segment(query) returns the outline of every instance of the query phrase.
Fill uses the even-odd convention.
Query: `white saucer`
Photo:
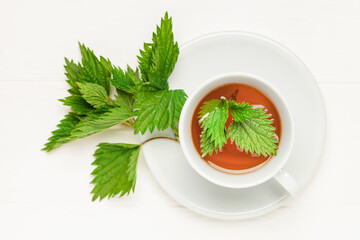
[[[325,136],[326,123],[324,106],[321,94],[316,81],[311,73],[307,68],[296,56],[283,46],[263,36],[244,32],[223,32],[204,36],[196,39],[184,45],[180,50],[180,55],[174,71],[169,80],[171,89],[184,89],[188,95],[199,85],[208,79],[219,74],[229,72],[246,72],[255,74],[273,83],[282,94],[292,110],[295,124],[295,146],[291,157],[284,169],[294,176],[303,188],[314,173],[320,160]],[[192,169],[184,157],[179,143],[169,140],[159,139],[148,142],[143,146],[142,151],[148,165],[157,181],[175,200],[194,211],[207,216],[224,219],[243,219],[258,216],[273,210],[282,205],[291,197],[274,179],[272,179],[258,186],[245,189],[232,189],[221,187],[205,180]],[[142,141],[156,136],[172,136],[170,130],[141,136]]]

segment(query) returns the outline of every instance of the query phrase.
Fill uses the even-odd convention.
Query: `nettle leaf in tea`
[[[213,89],[203,96],[196,106],[191,122],[191,134],[194,146],[196,150],[205,162],[210,166],[219,171],[232,174],[242,174],[251,172],[258,169],[266,164],[275,154],[276,156],[281,134],[281,122],[280,115],[276,107],[269,97],[258,89],[250,85],[234,82],[221,85]]]
[[[225,125],[229,116],[229,111],[228,100],[224,99],[214,99],[204,103],[200,110],[199,117],[200,118],[199,122],[203,130],[201,136],[202,158],[207,154],[211,155],[214,150],[217,152],[219,149],[221,150],[223,146],[227,141],[229,135]]]
[[[259,108],[255,108],[251,105],[247,103],[243,103],[239,104],[232,100],[228,101],[225,97],[220,99],[214,99],[204,103],[200,109],[199,118],[200,118],[199,122],[203,130],[201,137],[202,157],[205,157],[208,153],[211,157],[213,151],[220,151],[230,136],[232,142],[234,141],[237,146],[247,152],[261,154],[264,156],[270,155],[268,156],[276,155],[276,149],[279,147],[275,144],[279,141],[275,138],[276,134],[274,132],[275,128],[271,125],[273,121],[269,120],[271,116],[267,114],[265,109]],[[231,115],[234,119],[233,123],[227,129],[225,124],[230,116]]]

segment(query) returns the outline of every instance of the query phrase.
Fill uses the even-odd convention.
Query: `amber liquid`
[[[259,90],[249,85],[233,83],[235,84],[226,84],[215,89],[210,92],[200,101],[195,110],[192,119],[192,130],[191,128],[193,143],[201,157],[200,137],[202,129],[200,128],[198,116],[199,110],[203,103],[212,99],[219,99],[222,97],[233,100],[239,103],[246,102],[257,107],[263,107],[268,110],[266,114],[271,114],[272,124],[275,128],[275,132],[279,138],[280,143],[281,131],[281,122],[279,114],[275,106],[269,98]],[[240,174],[250,172],[256,170],[269,162],[271,157],[266,157],[244,152],[228,139],[228,141],[218,153],[214,152],[211,156],[207,155],[203,158],[209,165],[218,170],[233,174]],[[233,121],[233,118],[230,116],[226,124],[227,128]]]

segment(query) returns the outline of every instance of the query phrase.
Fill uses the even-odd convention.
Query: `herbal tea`
[[[225,104],[238,103],[238,108],[244,102],[252,105],[252,108],[267,109],[266,115],[270,115],[269,119],[273,122],[267,126],[273,128],[273,136],[278,140],[276,144],[280,141],[281,131],[281,120],[278,112],[275,106],[267,96],[257,89],[248,85],[236,83],[232,83],[218,87],[207,94],[198,104],[192,117],[192,125],[191,130],[193,142],[198,152],[209,165],[216,169],[227,173],[236,174],[247,173],[256,170],[266,164],[271,159],[270,155],[265,154],[266,156],[260,154],[247,152],[243,149],[237,146],[230,138],[222,138],[227,140],[223,140],[224,144],[219,151],[211,151],[210,154],[205,155],[203,149],[207,147],[201,144],[205,142],[201,135],[203,131],[202,119],[199,120],[199,112],[201,116],[202,108],[212,108],[210,100],[217,99],[224,99]],[[231,109],[224,114],[228,114],[224,128],[227,132],[230,125],[234,122],[234,118],[231,114]],[[233,128],[230,132],[231,137],[237,134]],[[247,135],[246,130],[242,134]],[[226,131],[224,135],[229,135]],[[214,121],[219,121],[218,119],[214,119]],[[220,118],[224,120],[224,117]]]

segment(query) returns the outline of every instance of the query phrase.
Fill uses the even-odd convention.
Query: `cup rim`
[[[245,188],[258,185],[274,177],[284,166],[288,160],[293,147],[294,137],[294,125],[290,109],[285,100],[276,88],[271,83],[264,79],[251,73],[243,72],[229,72],[214,76],[206,81],[192,92],[185,103],[181,112],[179,123],[179,136],[180,144],[186,159],[192,168],[200,175],[209,181],[221,186],[231,188]],[[191,123],[195,109],[202,98],[212,90],[219,86],[231,83],[243,83],[253,86],[263,92],[263,90],[249,83],[245,83],[241,79],[249,79],[271,90],[279,103],[281,103],[282,111],[286,116],[288,127],[289,135],[287,138],[287,149],[283,150],[282,159],[278,160],[276,166],[272,166],[272,170],[267,172],[263,171],[263,177],[259,172],[268,165],[274,165],[270,163],[278,156],[273,157],[265,166],[253,172],[237,175],[230,174],[218,171],[205,162],[195,148],[191,133]],[[252,174],[259,175],[250,180],[243,176]],[[237,81],[225,81],[230,78],[237,78]],[[282,145],[282,141],[281,139],[278,151]],[[273,98],[264,93],[265,94],[273,101]],[[279,107],[274,103],[278,110],[279,112]],[[280,116],[281,120],[284,116]],[[195,149],[196,155],[193,153]]]

